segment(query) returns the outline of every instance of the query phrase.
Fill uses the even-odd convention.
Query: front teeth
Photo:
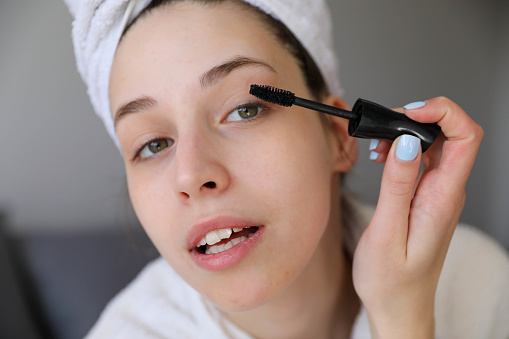
[[[246,235],[241,237],[237,238],[236,238],[232,240],[225,244],[213,246],[209,246],[206,251],[205,254],[213,254],[222,252],[227,250],[243,241],[247,239]]]
[[[221,229],[209,232],[203,237],[197,245],[197,247],[203,246],[207,244],[209,245],[213,245],[219,242],[223,239],[226,239],[230,237],[232,233],[233,232],[237,233],[243,230],[243,228],[228,228],[226,229]]]
[[[205,236],[206,242],[207,244],[212,245],[213,245],[219,242],[223,239],[226,239],[230,237],[232,233],[232,229],[221,229],[219,230],[210,232]]]

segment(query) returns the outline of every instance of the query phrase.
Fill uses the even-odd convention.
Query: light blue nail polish
[[[378,158],[379,155],[380,154],[373,151],[371,151],[370,154],[369,159],[374,161],[375,160]]]
[[[396,155],[400,160],[407,161],[413,161],[416,157],[419,151],[420,147],[420,139],[414,136],[410,135],[402,135],[398,142],[396,150]]]
[[[407,109],[415,109],[423,107],[426,103],[423,101],[417,101],[419,102],[415,102],[405,105],[404,108]]]
[[[378,144],[379,144],[379,140],[377,139],[372,139],[370,143],[369,150],[372,151],[377,148]]]

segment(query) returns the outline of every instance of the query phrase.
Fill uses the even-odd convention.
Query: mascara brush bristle
[[[288,107],[292,106],[295,101],[295,94],[289,91],[276,88],[266,85],[254,85],[254,84],[250,86],[250,91],[249,93],[260,99],[264,101],[283,106]]]

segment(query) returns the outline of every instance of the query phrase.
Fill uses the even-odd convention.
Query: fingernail
[[[403,107],[406,109],[415,109],[423,107],[426,103],[423,101],[418,101],[416,102],[415,102],[408,104]]]
[[[378,144],[379,144],[379,140],[377,139],[372,139],[370,143],[369,150],[372,151],[377,148]]]
[[[379,153],[372,151],[370,153],[369,159],[374,161],[375,160],[378,158],[379,154]]]
[[[398,142],[396,150],[396,155],[400,160],[407,161],[413,161],[416,157],[419,151],[420,147],[420,139],[414,136],[410,135],[402,135]]]

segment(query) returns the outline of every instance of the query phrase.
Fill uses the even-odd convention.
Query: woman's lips
[[[190,251],[191,259],[200,267],[207,270],[216,271],[223,270],[231,267],[243,260],[260,241],[264,232],[264,227],[260,225],[257,231],[245,240],[237,244],[230,248],[219,253],[205,254],[196,247]]]
[[[253,221],[240,218],[225,216],[219,216],[194,225],[188,233],[187,240],[191,256],[197,265],[208,270],[221,270],[232,266],[242,260],[259,241],[263,233],[263,225]],[[204,243],[206,239],[207,244]]]
[[[186,238],[188,244],[188,248],[191,250],[195,248],[203,237],[207,235],[210,232],[219,230],[223,229],[244,228],[248,227],[261,226],[260,224],[254,221],[241,218],[234,217],[228,216],[220,216],[211,218],[193,225],[189,231]]]

